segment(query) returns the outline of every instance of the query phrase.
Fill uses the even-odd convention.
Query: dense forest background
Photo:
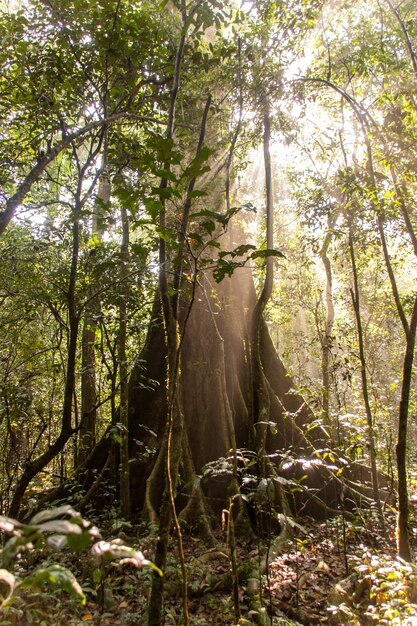
[[[33,591],[49,581],[84,599],[84,592],[70,571],[81,562],[64,563],[70,549],[84,551],[92,541],[96,556],[144,567],[145,605],[124,623],[220,623],[192,615],[189,551],[194,540],[214,551],[223,541],[228,570],[215,583],[230,599],[222,623],[346,623],[414,623],[416,575],[413,564],[417,470],[416,395],[413,363],[417,325],[417,157],[417,16],[414,0],[241,0],[142,0],[3,0],[0,4],[0,527],[5,534],[0,579],[4,624],[52,624],[41,610],[45,597],[37,590],[38,613],[25,613],[25,577]],[[289,541],[299,556],[306,553],[304,517],[342,529],[344,574],[358,585],[317,618],[295,603],[274,604],[270,575]],[[97,623],[105,624],[105,592],[112,588],[110,566],[101,564],[91,576],[83,570],[83,581],[99,606]],[[349,532],[362,553],[349,563],[346,550]],[[249,537],[259,557],[241,556],[242,542]],[[174,549],[179,583],[173,592],[169,574]],[[99,542],[93,522],[101,526],[113,542]],[[167,609],[167,597],[178,597],[178,617]],[[63,549],[60,566],[48,564],[56,548]],[[134,546],[148,545],[149,563]],[[32,551],[39,552],[48,563],[40,568]],[[252,598],[245,616],[242,589]],[[251,562],[250,574],[241,571],[240,561]],[[371,545],[381,551],[370,557]]]

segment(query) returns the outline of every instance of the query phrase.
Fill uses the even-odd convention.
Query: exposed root
[[[156,461],[150,474],[146,481],[145,493],[144,498],[144,503],[142,513],[143,518],[150,522],[152,524],[156,524],[158,520],[157,508],[160,508],[156,503],[157,500],[161,501],[162,497],[162,491],[164,483],[165,455],[166,445],[166,437],[164,434],[164,441],[159,450]]]
[[[210,517],[207,504],[199,482],[197,478],[189,446],[187,434],[185,430],[183,440],[183,462],[184,480],[186,484],[192,485],[191,492],[187,494],[188,502],[178,515],[180,523],[186,522],[189,526],[192,526],[208,545],[214,547],[216,543],[210,524]]]
[[[292,535],[291,523],[287,522],[283,526],[279,535],[275,537],[262,556],[257,556],[238,565],[237,570],[237,576],[239,585],[246,585],[248,593],[257,597],[259,585],[255,585],[248,581],[260,581],[262,576],[266,573],[269,563],[277,557],[284,549]],[[219,591],[227,592],[232,590],[233,584],[233,580],[232,571],[220,575],[206,578],[198,590],[193,589],[193,594],[197,595]],[[211,553],[205,553],[202,558],[203,562],[212,559]],[[224,552],[216,552],[215,555],[229,558]]]

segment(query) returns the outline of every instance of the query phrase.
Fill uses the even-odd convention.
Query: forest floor
[[[261,582],[248,573],[258,561],[259,549],[263,555],[269,546],[265,538],[260,542],[248,537],[237,544],[236,563],[242,574],[235,603],[230,586],[231,576],[230,552],[224,534],[219,530],[217,548],[210,549],[200,540],[185,536],[186,561],[189,579],[189,597],[188,602],[191,626],[242,624],[297,625],[338,625],[367,626],[373,624],[417,626],[417,569],[395,558],[394,516],[384,538],[374,518],[359,517],[354,521],[344,522],[341,517],[321,523],[304,517],[294,529],[294,535],[283,547],[270,564],[267,575],[261,576]],[[66,555],[63,564],[72,569],[85,590],[87,602],[82,606],[55,591],[27,592],[0,614],[0,626],[81,626],[139,626],[146,623],[146,609],[153,572],[148,568],[136,569],[128,565],[117,567],[109,566],[98,584],[97,568],[88,556],[75,560],[73,556]],[[175,540],[173,538],[165,580],[166,604],[166,626],[182,625],[181,570],[178,560]],[[153,541],[149,535],[131,537],[139,529],[127,528],[131,543],[148,555],[152,555]],[[236,617],[237,609],[240,614],[240,623]],[[120,533],[126,543],[128,538]]]

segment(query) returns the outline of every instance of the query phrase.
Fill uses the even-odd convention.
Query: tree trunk
[[[206,465],[228,457],[235,444],[241,457],[245,458],[246,450],[253,448],[252,397],[252,384],[248,338],[251,334],[252,316],[256,301],[256,296],[251,271],[241,267],[217,286],[209,274],[202,276],[189,319],[182,348],[181,365],[181,392],[185,429],[196,472],[202,475],[201,483],[209,504],[218,515],[227,504],[228,490],[232,473],[203,470]],[[167,407],[164,389],[166,370],[166,350],[158,302],[154,306],[154,320],[138,365],[133,369],[129,385],[129,427],[131,447],[131,485],[132,507],[137,510],[143,509],[146,487],[146,478],[154,469],[165,426]],[[259,350],[269,407],[267,420],[274,423],[275,429],[268,432],[265,443],[267,453],[283,455],[292,446],[304,456],[313,454],[314,444],[321,448],[328,443],[324,431],[316,426],[310,429],[311,444],[303,432],[314,418],[302,398],[292,391],[293,383],[277,355],[266,325],[262,319],[259,331]],[[308,483],[320,489],[325,481],[319,470],[311,468],[307,471],[295,469],[295,474],[309,474]],[[153,482],[152,506],[157,511],[162,500],[163,485]],[[336,506],[336,490],[329,486],[319,494],[327,499],[329,506]],[[308,511],[318,514],[324,514],[314,502],[310,502]],[[181,491],[176,501],[188,502],[188,494]]]
[[[322,261],[326,277],[325,291],[326,311],[326,317],[323,330],[320,334],[320,338],[322,353],[322,413],[324,421],[327,425],[330,425],[330,363],[332,344],[332,332],[334,320],[333,287],[333,279],[331,263],[328,255],[328,251],[332,238],[332,229],[334,228],[338,215],[328,218],[328,230],[320,250],[320,257]]]
[[[75,468],[84,461],[96,443],[97,399],[96,382],[96,352],[95,348],[98,320],[100,309],[100,299],[97,294],[98,284],[91,283],[89,290],[89,299],[85,308],[85,314],[82,333],[81,346],[81,357],[82,361],[81,374],[81,414],[78,450],[75,461]],[[100,178],[93,218],[91,232],[91,238],[99,244],[102,239],[104,230],[102,222],[103,208],[109,203],[111,190],[107,170],[105,167]],[[90,253],[90,265],[92,270],[94,265],[94,246]]]
[[[179,390],[180,353],[177,298],[171,296],[167,268],[168,258],[164,234],[166,229],[166,196],[163,192],[169,188],[169,176],[164,175],[160,182],[160,200],[161,206],[159,217],[160,236],[159,241],[159,289],[161,301],[167,354],[166,371],[166,379],[163,384],[166,393],[167,413],[162,447],[159,452],[159,460],[163,463],[164,469],[165,487],[159,517],[159,531],[154,559],[155,565],[164,572],[166,564],[170,527],[173,520],[177,536],[179,553],[182,571],[183,591],[183,615],[184,625],[188,626],[187,575],[182,544],[182,535],[176,511],[175,500],[183,439],[183,415]],[[179,90],[184,49],[187,32],[187,16],[186,0],[181,0],[180,9],[182,26],[176,52],[174,72],[169,105],[166,137],[169,141],[173,140],[177,96]],[[160,626],[163,622],[163,599],[164,577],[154,576],[152,583],[148,615],[148,626]],[[164,164],[164,170],[170,173],[172,165],[168,157]],[[181,288],[180,282],[176,287]]]
[[[251,337],[253,313],[257,298],[250,268],[241,267],[217,285],[209,271],[201,272],[181,349],[180,386],[183,427],[176,418],[172,424],[176,441],[182,440],[182,445],[173,447],[172,467],[178,487],[175,499],[178,515],[207,534],[207,517],[220,522],[222,510],[228,506],[233,476],[233,452],[236,448],[241,480],[246,470],[252,472],[257,450],[254,444],[252,412]],[[265,451],[281,477],[290,480],[308,476],[302,481],[305,489],[287,494],[293,511],[323,517],[338,504],[339,477],[334,477],[330,470],[308,462],[316,459],[315,450],[331,445],[327,435],[315,422],[315,417],[298,394],[293,391],[294,385],[277,354],[263,317],[259,326],[259,350],[268,408],[266,419],[272,426],[266,430]],[[128,385],[130,482],[131,508],[133,512],[150,511],[160,515],[166,484],[167,422],[169,413],[167,389],[167,350],[160,298],[156,297],[145,345],[130,376]],[[94,480],[94,470],[100,473],[110,452],[109,438],[103,438],[85,464],[86,476],[84,487],[88,489]],[[230,241],[227,233],[223,238],[223,249],[232,249],[242,241]],[[358,483],[370,480],[369,473],[361,466],[362,475],[355,474]],[[180,307],[180,321],[187,312]],[[160,546],[160,559],[164,558],[165,550]],[[231,231],[236,238],[239,230],[234,227]]]
[[[273,256],[267,256],[264,281],[261,291],[253,310],[251,338],[252,397],[252,417],[257,450],[262,457],[264,453],[269,409],[269,399],[265,382],[260,351],[261,342],[260,331],[264,310],[271,296],[273,287],[274,261]],[[271,123],[269,99],[265,96],[263,118],[263,146],[265,182],[266,214],[265,218],[266,238],[266,250],[273,250],[273,195],[270,147],[271,133]]]
[[[396,448],[398,481],[398,523],[397,528],[398,538],[398,552],[400,557],[407,561],[412,561],[412,553],[410,544],[409,521],[409,508],[408,491],[407,468],[407,439],[409,408],[409,403],[416,336],[417,324],[417,298],[416,296],[410,322],[410,327],[406,339],[406,347],[403,364],[403,373],[400,406],[399,411],[398,436]]]
[[[383,516],[378,481],[378,473],[376,463],[376,451],[372,411],[370,406],[365,346],[362,322],[360,302],[359,284],[354,244],[352,219],[349,215],[349,247],[352,269],[354,287],[351,290],[352,301],[355,315],[357,330],[359,349],[359,356],[361,367],[362,394],[364,403],[368,429],[369,456],[370,460],[374,500],[377,508],[379,519],[383,525]]]
[[[120,396],[120,422],[123,428],[122,435],[122,440],[120,448],[120,508],[122,517],[128,519],[130,515],[129,453],[128,408],[128,369],[126,348],[127,332],[127,306],[128,286],[127,282],[128,272],[129,248],[129,223],[126,209],[123,206],[121,211],[122,231],[122,241],[120,255],[120,291],[119,324],[118,356],[119,364]]]

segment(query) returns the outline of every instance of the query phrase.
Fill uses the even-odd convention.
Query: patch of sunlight
[[[26,0],[0,0],[0,10],[5,12],[10,13],[14,12],[27,6]]]

